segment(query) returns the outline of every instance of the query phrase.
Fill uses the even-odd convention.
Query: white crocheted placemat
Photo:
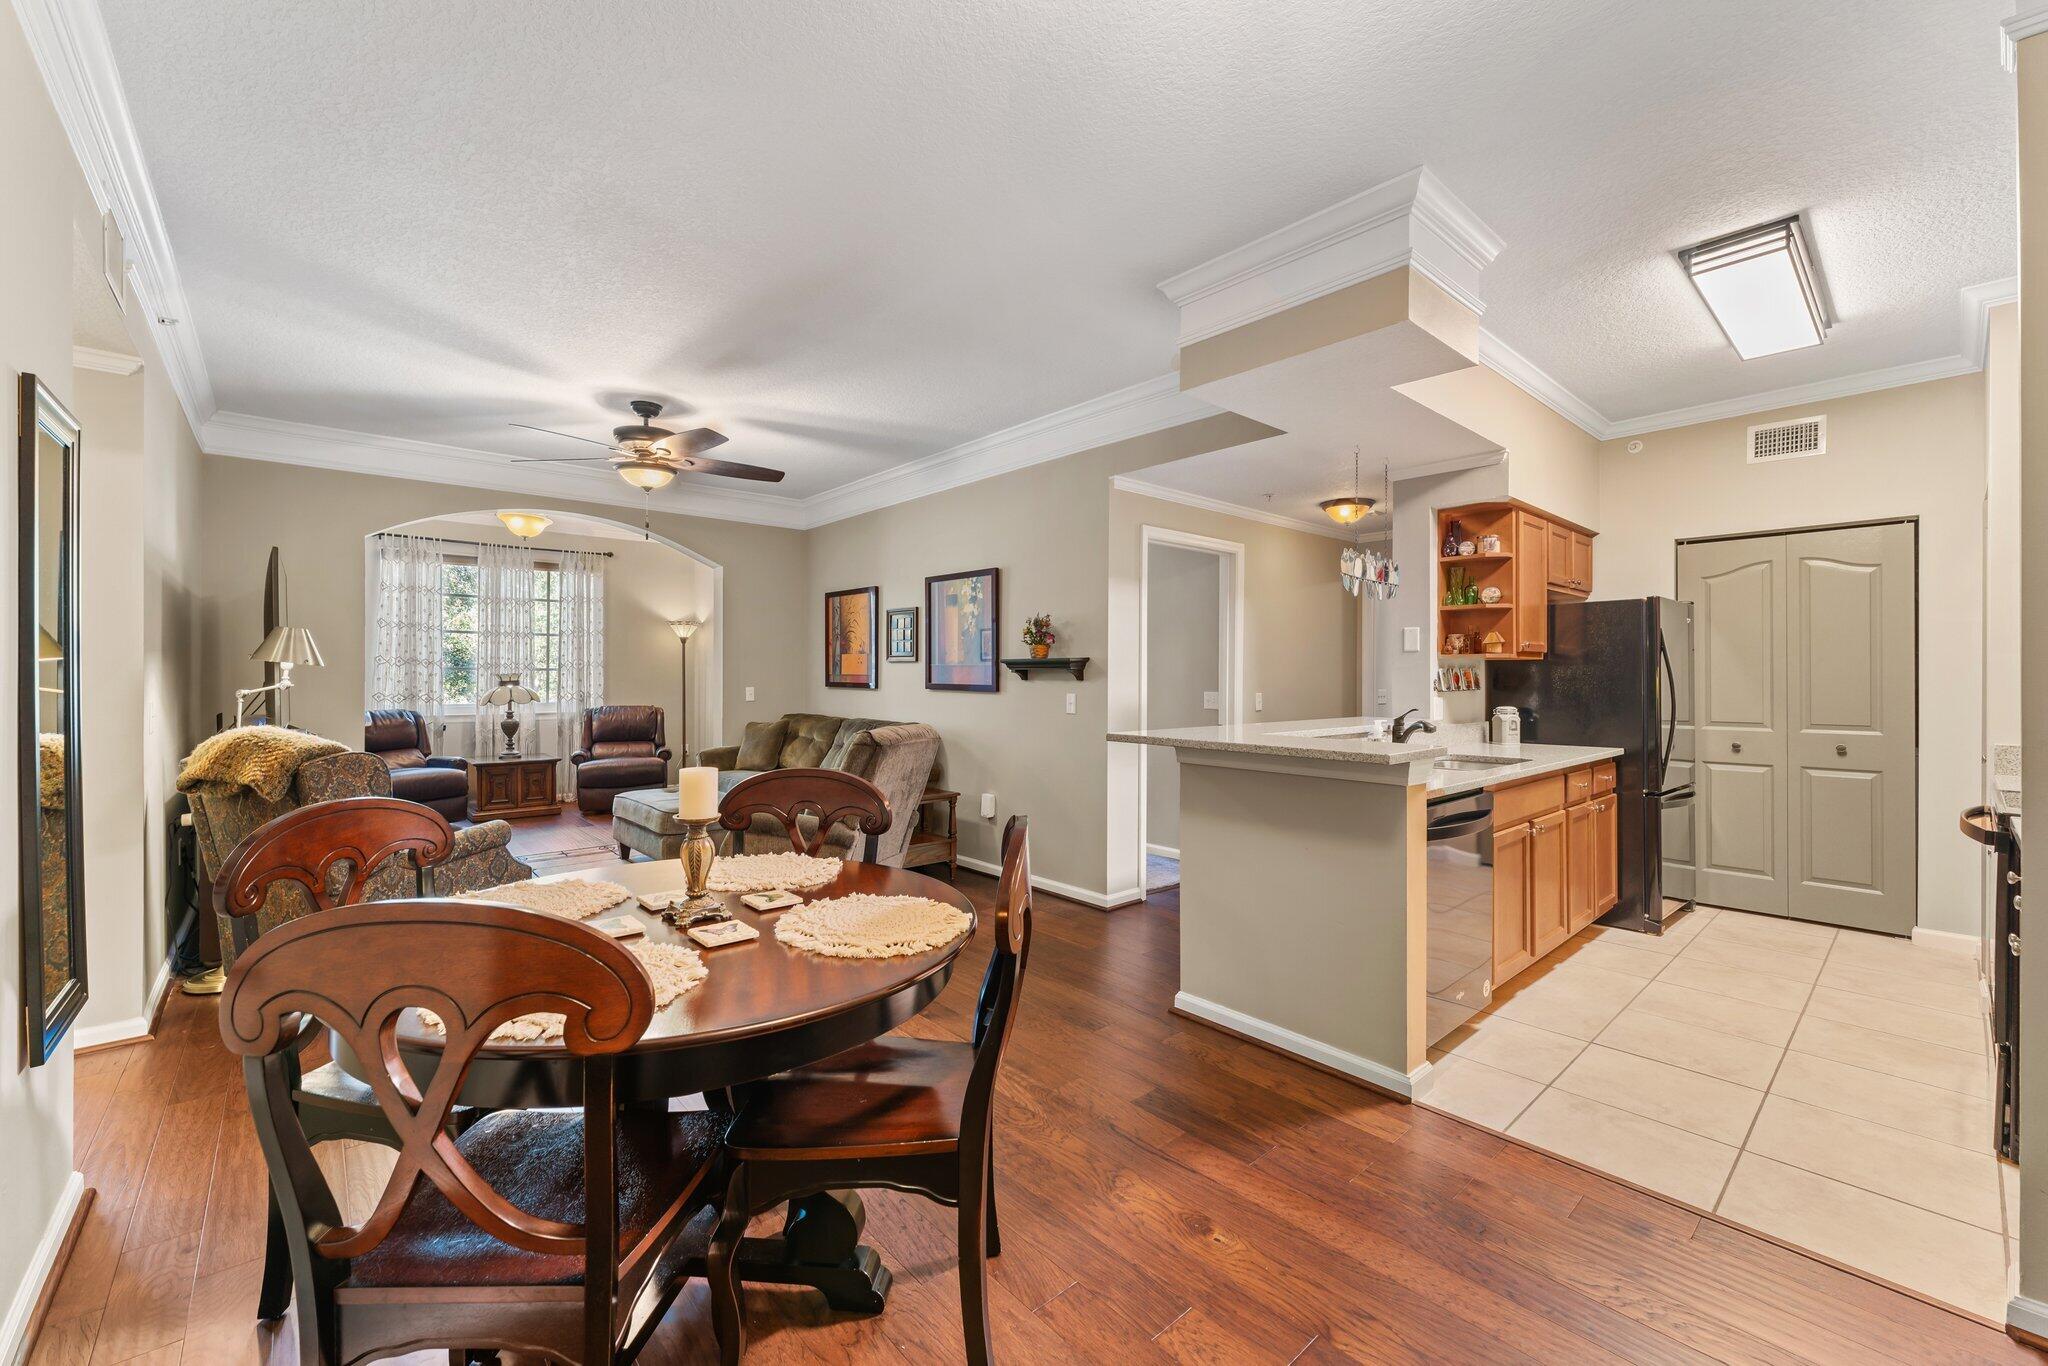
[[[663,1008],[707,979],[708,971],[697,951],[688,947],[670,943],[640,943],[627,946],[647,972],[652,981],[655,1008]],[[518,1017],[495,1028],[489,1037],[489,1042],[539,1042],[562,1038],[566,1019],[561,1013],[543,1012]],[[429,1030],[444,1031],[441,1021],[432,1011],[420,1010],[421,1021]]]
[[[956,907],[926,898],[857,894],[808,904],[785,913],[773,926],[776,937],[788,945],[826,956],[871,959],[913,955],[949,944],[970,927],[970,917]]]
[[[462,894],[457,898],[509,904],[525,909],[577,920],[585,919],[633,898],[633,894],[624,886],[606,881],[569,879],[560,881],[527,880]]]
[[[841,859],[815,857],[788,852],[721,857],[716,860],[709,876],[709,890],[724,892],[743,892],[780,889],[798,890],[826,885],[838,877],[842,866]]]

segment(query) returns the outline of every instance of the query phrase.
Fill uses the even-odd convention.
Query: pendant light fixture
[[[536,512],[513,510],[501,510],[496,515],[512,535],[524,539],[532,539],[546,531],[552,524],[552,519]]]
[[[1388,556],[1355,543],[1340,553],[1340,582],[1348,593],[1378,601],[1390,600],[1397,593],[1400,581],[1399,566]],[[1391,508],[1391,477],[1389,461],[1383,474],[1383,496],[1379,501],[1359,498],[1355,492],[1351,498],[1326,500],[1319,506],[1341,525],[1354,525],[1372,510]],[[1356,491],[1359,450],[1354,447],[1353,487]]]

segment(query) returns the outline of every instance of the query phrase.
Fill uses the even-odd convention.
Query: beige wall
[[[2021,310],[2020,326],[2021,556],[2021,731],[2037,777],[2023,788],[2026,825],[2037,831],[2048,830],[2048,783],[2039,778],[2048,749],[2048,309]],[[2048,1309],[2048,1050],[2037,1043],[2048,1036],[2048,954],[2021,954],[2021,1035],[2037,1044],[2021,1049],[2021,1158],[2020,1295],[2036,1306],[2030,1326],[2038,1333],[2048,1330],[2042,1316]],[[2036,36],[2018,43],[2018,165],[2020,212],[2021,297],[2048,298],[2048,36]]]
[[[68,403],[73,399],[71,279],[74,223],[86,190],[19,28],[10,16],[0,23],[0,183],[6,186],[7,208],[0,218],[0,410],[10,448],[19,426],[17,372],[36,372]],[[21,759],[15,725],[0,726],[0,830],[0,888],[0,940],[7,968],[0,975],[0,1168],[0,1209],[6,1209],[6,1236],[0,1239],[0,1314],[6,1314],[4,1333],[19,1335],[39,1287],[29,1276],[39,1257],[54,1254],[52,1230],[72,1174],[72,1048],[68,1041],[50,1063],[33,1071],[23,1070],[22,1012],[17,949],[20,933],[17,765]],[[0,635],[8,656],[0,677],[0,714],[15,717],[18,704],[17,614],[14,593],[0,601]],[[16,481],[0,480],[0,560],[12,574],[18,553]],[[17,1336],[0,1341],[0,1352],[19,1349]]]
[[[531,543],[537,550],[579,550],[610,554],[605,566],[605,697],[608,702],[661,706],[665,712],[669,744],[681,756],[679,721],[682,687],[680,645],[667,623],[690,615],[705,623],[690,641],[690,747],[703,748],[712,707],[707,706],[717,682],[713,664],[717,642],[712,569],[660,542],[567,534],[552,529]],[[490,527],[431,519],[397,528],[408,534],[509,544],[513,538]],[[451,720],[443,748],[450,753],[468,753],[470,719]],[[375,585],[366,581],[366,612],[371,610]],[[350,667],[327,650],[329,667]],[[358,653],[352,667],[364,670],[364,656]]]
[[[283,546],[292,612],[320,641],[329,666],[297,670],[292,713],[293,724],[360,746],[364,684],[359,648],[365,638],[364,537],[405,521],[498,507],[497,495],[485,490],[209,455],[202,468],[207,520],[203,624],[205,717],[231,707],[233,690],[260,682],[259,668],[246,658],[260,639],[264,567],[271,544]],[[798,532],[656,512],[652,531],[724,567],[725,659],[722,735],[736,740],[744,721],[802,707],[812,655],[795,610],[807,586],[805,536]],[[582,516],[617,521],[617,509],[552,500],[551,507]],[[670,697],[675,683],[664,681],[662,699]],[[756,702],[743,700],[748,686],[756,688]]]
[[[1675,593],[1675,540],[1904,516],[1919,518],[1919,924],[1928,929],[1975,934],[1979,858],[1955,828],[1960,812],[1980,799],[1984,640],[1983,621],[1984,378],[1968,375],[1648,434],[1641,454],[1630,455],[1623,440],[1605,443],[1601,452],[1595,598],[1607,599]],[[1748,426],[1819,412],[1829,417],[1827,455],[1762,465],[1744,462]]]
[[[1504,462],[1469,469],[1397,481],[1393,486],[1391,553],[1402,568],[1403,586],[1392,600],[1365,604],[1363,642],[1367,684],[1365,714],[1392,717],[1415,707],[1423,717],[1438,715],[1447,720],[1471,720],[1482,707],[1480,692],[1438,699],[1433,691],[1433,674],[1437,665],[1435,624],[1438,599],[1436,510],[1507,497],[1508,471]],[[1411,626],[1420,630],[1420,649],[1412,652],[1403,647],[1403,631]]]
[[[1597,470],[1598,441],[1494,370],[1482,364],[1400,386],[1400,392],[1502,447],[1506,452],[1506,494],[1567,520],[1599,530],[1602,510]]]
[[[2021,489],[2019,305],[2008,303],[1991,311],[1985,382],[1987,453],[1987,484],[1985,502],[1985,754],[1991,745],[2020,743],[2021,581],[2020,577]]]
[[[1221,615],[1231,562],[1216,553],[1172,544],[1151,544],[1146,556],[1146,725],[1154,729],[1219,723],[1221,710],[1205,707],[1205,694],[1219,694],[1223,686],[1220,669]],[[1179,791],[1177,758],[1173,750],[1146,748],[1146,842],[1149,848],[1177,850],[1179,842]]]

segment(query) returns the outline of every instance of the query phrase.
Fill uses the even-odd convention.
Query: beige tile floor
[[[1423,1102],[1999,1323],[2003,1321],[2016,1216],[2017,1173],[1993,1153],[1991,1040],[1973,959],[1964,951],[1764,916],[1702,907],[1656,938],[1593,926],[1484,1002],[1478,908],[1433,885],[1429,945],[1432,1078]]]

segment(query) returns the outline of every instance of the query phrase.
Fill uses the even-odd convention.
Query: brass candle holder
[[[723,909],[723,902],[708,890],[708,879],[716,858],[716,844],[710,832],[716,820],[683,820],[685,836],[679,855],[685,878],[686,901],[675,910],[686,913]]]

